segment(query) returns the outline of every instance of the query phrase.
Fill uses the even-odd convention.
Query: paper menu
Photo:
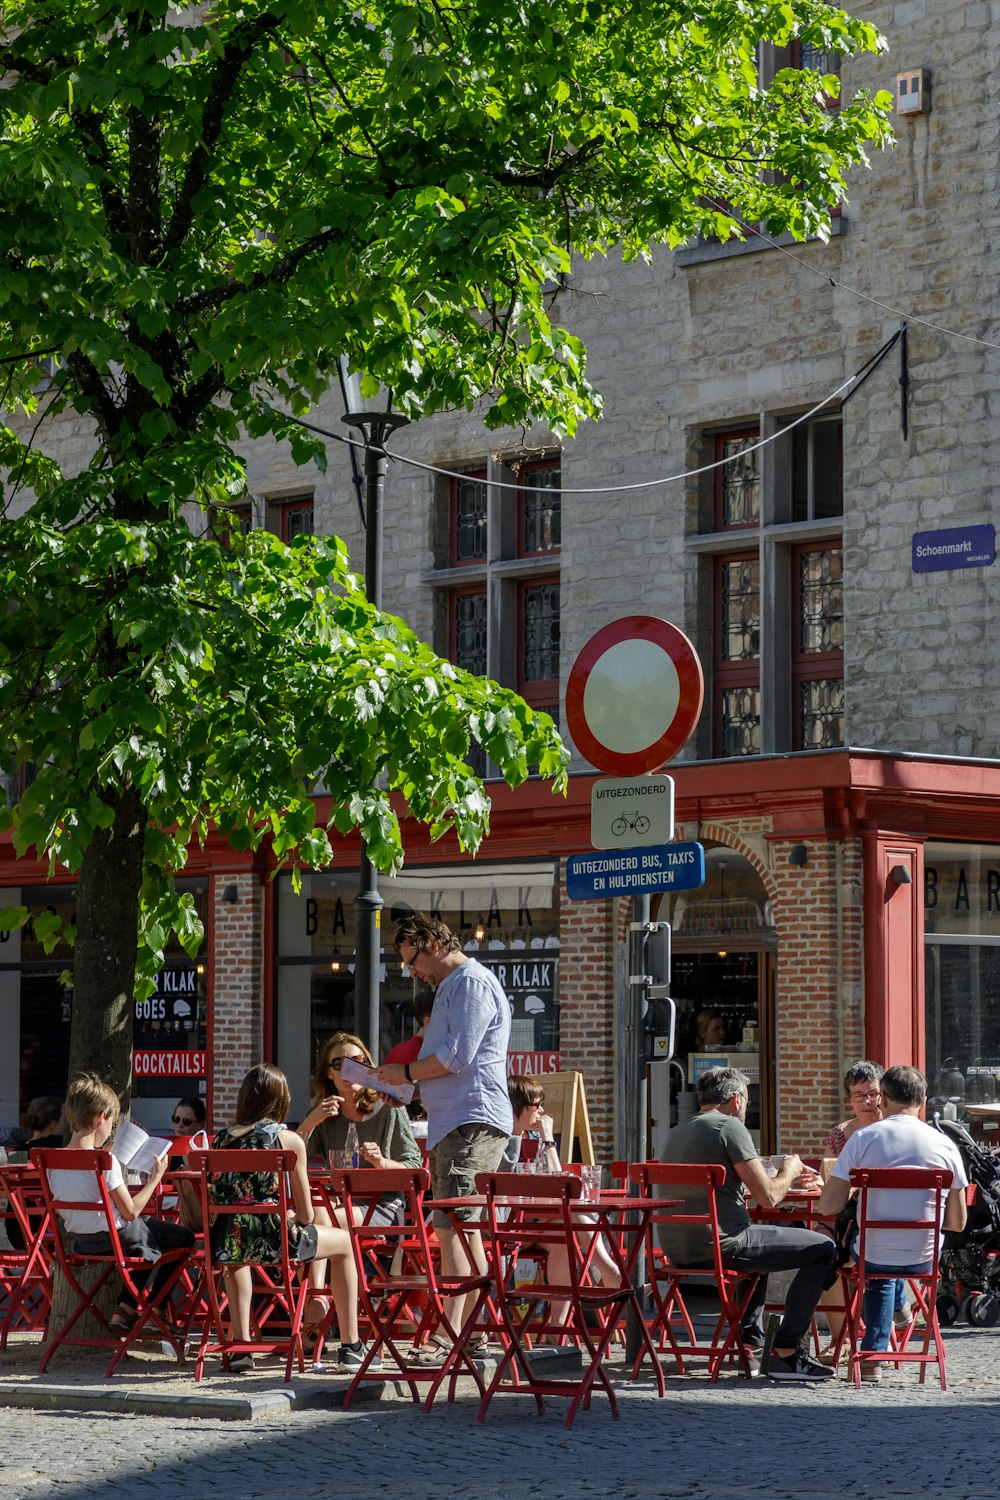
[[[344,1057],[341,1061],[341,1077],[346,1080],[388,1096],[405,1105],[411,1102],[415,1091],[413,1085],[405,1083],[393,1085],[382,1082],[374,1070],[352,1058]]]
[[[119,1126],[110,1149],[112,1154],[122,1165],[141,1172],[149,1173],[153,1171],[158,1160],[170,1151],[171,1140],[148,1135],[136,1122],[125,1121]]]

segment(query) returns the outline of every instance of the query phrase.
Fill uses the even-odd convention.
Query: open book
[[[133,1121],[125,1121],[119,1126],[110,1149],[112,1154],[123,1166],[140,1172],[149,1173],[153,1171],[157,1161],[170,1151],[172,1140],[148,1135],[144,1129]]]
[[[403,1105],[410,1103],[415,1093],[413,1085],[405,1083],[390,1085],[380,1081],[374,1070],[350,1057],[343,1057],[341,1061],[341,1076],[349,1082],[353,1082],[399,1101]]]

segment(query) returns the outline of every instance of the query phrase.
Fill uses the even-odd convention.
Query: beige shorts
[[[475,1178],[478,1173],[497,1171],[509,1140],[508,1132],[484,1123],[472,1123],[458,1127],[441,1139],[429,1154],[433,1199],[476,1194]],[[456,1210],[453,1216],[465,1222],[474,1222],[482,1217],[482,1211],[474,1208]],[[451,1215],[435,1209],[433,1219],[435,1228],[446,1228],[451,1222]]]

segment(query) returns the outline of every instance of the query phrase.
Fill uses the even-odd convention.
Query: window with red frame
[[[844,672],[843,555],[841,545],[813,545],[798,546],[792,551],[794,614],[795,624],[792,661],[793,716],[796,749],[827,749],[844,745]]]
[[[314,534],[314,508],[312,495],[292,498],[279,502],[280,516],[280,537],[283,542],[290,543],[298,536],[310,536]]]
[[[714,459],[719,466],[714,471],[715,493],[715,511],[714,524],[716,530],[760,525],[760,450],[750,451],[759,441],[759,430],[755,427],[715,434]]]
[[[521,582],[518,586],[518,675],[517,690],[527,702],[556,716],[559,698],[560,598],[560,577],[556,576]]]
[[[715,560],[714,615],[714,705],[713,726],[714,754],[724,757],[760,754],[760,649],[761,615],[759,555],[757,551],[719,557]]]
[[[450,532],[450,560],[452,567],[487,561],[488,526],[486,470],[474,470],[452,479],[451,485]]]
[[[814,44],[795,40],[790,45],[790,67],[797,69],[806,70],[816,73],[820,78],[830,75],[840,76],[840,54],[834,51],[821,49]],[[817,96],[827,110],[839,110],[839,96],[819,90]]]
[[[449,656],[455,665],[480,676],[487,675],[487,596],[485,586],[477,588],[451,590],[450,598]]]
[[[520,467],[518,478],[518,555],[523,557],[540,556],[559,552],[561,544],[561,468],[559,459],[526,464]]]

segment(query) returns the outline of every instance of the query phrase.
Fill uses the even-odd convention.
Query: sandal
[[[116,1308],[109,1321],[109,1328],[115,1333],[127,1333],[134,1327],[138,1315],[136,1310],[125,1304],[119,1304]]]

